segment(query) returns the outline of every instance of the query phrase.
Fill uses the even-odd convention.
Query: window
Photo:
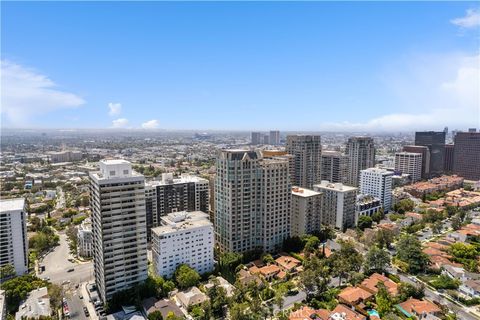
[[[115,175],[115,171],[110,171],[110,176],[114,176]]]
[[[127,170],[123,170],[123,174],[126,175],[128,175],[129,171],[128,168]]]

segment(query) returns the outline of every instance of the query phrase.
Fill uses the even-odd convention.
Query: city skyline
[[[102,128],[227,130],[336,131],[398,131],[456,129],[480,127],[479,66],[479,8],[474,2],[448,3],[159,3],[36,3],[6,2],[2,5],[2,128]]]

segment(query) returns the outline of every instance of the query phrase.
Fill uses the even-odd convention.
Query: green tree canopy
[[[376,246],[372,246],[367,253],[365,257],[364,269],[366,273],[371,273],[375,272],[382,273],[386,271],[390,264],[390,256],[387,251]]]
[[[425,271],[429,262],[428,256],[422,252],[421,242],[413,235],[409,234],[401,237],[396,246],[397,248],[397,258],[407,264],[409,271],[413,273],[417,273]]]
[[[175,274],[175,280],[181,289],[185,289],[190,287],[195,286],[199,283],[201,277],[200,276],[196,271],[187,265],[186,264],[182,264],[176,269]]]
[[[372,218],[368,216],[363,216],[363,215],[359,217],[358,222],[358,228],[361,230],[363,230],[367,228],[371,228],[373,223],[373,222]]]

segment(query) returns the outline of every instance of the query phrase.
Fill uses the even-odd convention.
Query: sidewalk
[[[83,302],[84,304],[87,308],[90,314],[90,318],[96,320],[98,320],[99,319],[96,313],[93,305],[90,301],[90,296],[86,287],[87,286],[87,282],[80,284],[81,292],[81,293],[83,297]]]

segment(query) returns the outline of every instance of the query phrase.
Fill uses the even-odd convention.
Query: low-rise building
[[[43,287],[41,288],[35,289],[29,293],[26,300],[20,304],[18,311],[15,315],[15,319],[18,320],[29,318],[50,317],[52,312],[50,305],[50,300],[47,287]]]
[[[421,198],[425,195],[431,194],[437,192],[446,192],[461,188],[464,182],[464,178],[453,175],[451,176],[443,176],[436,178],[431,179],[425,182],[418,182],[404,187],[404,191],[407,192],[417,198]]]
[[[148,318],[148,315],[158,310],[162,315],[163,319],[167,319],[168,314],[172,314],[183,319],[184,315],[180,308],[173,301],[166,299],[157,299],[152,297],[142,301],[142,311],[145,317]]]
[[[77,232],[77,254],[81,257],[88,258],[93,256],[93,243],[92,224],[91,219],[87,217],[79,226]]]
[[[191,287],[190,289],[183,291],[180,292],[176,294],[176,298],[184,308],[188,310],[191,306],[197,305],[209,300],[208,296],[206,295],[202,292],[196,287]]]
[[[480,297],[480,281],[478,280],[468,280],[464,282],[459,286],[459,290],[463,293],[473,298],[478,297]]]
[[[162,217],[162,226],[157,227],[152,229],[152,252],[154,269],[157,274],[166,277],[172,277],[177,267],[182,264],[186,264],[201,274],[212,271],[214,266],[214,243],[213,226],[209,219],[208,214],[200,211],[192,212],[175,212]]]
[[[6,297],[5,292],[4,290],[0,290],[0,320],[5,320],[6,318]]]
[[[207,290],[215,286],[218,286],[223,288],[227,297],[232,297],[234,294],[235,287],[232,285],[225,279],[223,277],[217,276],[217,277],[211,280],[206,284],[204,286]]]
[[[396,306],[398,310],[408,317],[416,317],[422,319],[429,314],[436,316],[441,315],[441,310],[438,306],[431,302],[426,300],[420,300],[413,298],[411,298],[397,305]]]
[[[356,204],[355,223],[356,224],[358,224],[359,217],[361,216],[365,216],[372,217],[372,215],[378,212],[382,209],[382,205],[380,199],[372,196],[370,195],[364,195],[362,194],[357,196]]]
[[[377,273],[373,273],[370,277],[365,279],[359,286],[361,288],[373,294],[379,293],[378,292],[378,285],[379,283],[383,283],[387,290],[392,296],[396,296],[398,293],[398,287],[397,283],[396,283],[387,277],[383,275]]]
[[[359,287],[348,287],[344,289],[338,294],[338,298],[340,302],[353,307],[357,306],[361,304],[363,305],[368,301],[372,299],[374,295],[370,292],[366,290]]]

